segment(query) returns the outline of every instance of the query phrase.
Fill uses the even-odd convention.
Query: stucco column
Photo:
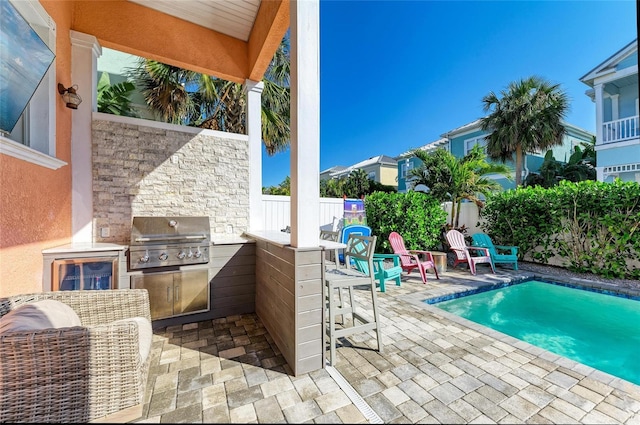
[[[291,153],[290,157],[291,185],[291,245],[295,247],[318,247],[320,229],[319,208],[320,119],[319,42],[319,0],[291,0],[290,6],[291,80]]]
[[[604,84],[598,84],[594,86],[595,99],[596,111],[596,145],[599,145],[603,143],[603,92]]]
[[[97,83],[97,59],[102,53],[98,40],[94,36],[70,30],[71,44],[71,85],[77,85],[79,94],[83,101],[72,114],[71,145],[72,185],[72,242],[93,242],[93,207],[91,137],[92,113],[96,111],[97,97],[96,89]]]
[[[262,190],[262,143],[261,120],[261,94],[264,88],[264,83],[246,79],[244,89],[247,95],[247,132],[249,140],[249,230],[254,231],[263,229]]]

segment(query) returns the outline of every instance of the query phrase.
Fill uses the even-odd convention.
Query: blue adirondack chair
[[[490,256],[494,264],[500,264],[502,263],[513,264],[514,270],[518,270],[518,265],[517,263],[518,259],[517,255],[518,247],[514,246],[494,245],[489,235],[482,233],[477,233],[472,236],[472,245],[474,246],[487,248],[489,250]]]
[[[346,244],[351,234],[356,235],[367,236],[371,236],[371,228],[365,225],[349,225],[342,228],[340,233],[340,237],[339,242]],[[340,264],[344,264],[344,250],[340,250],[339,257]]]

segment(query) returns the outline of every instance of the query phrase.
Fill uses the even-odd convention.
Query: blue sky
[[[320,0],[320,84],[321,96],[320,171],[336,165],[348,166],[377,155],[395,156],[438,139],[440,135],[483,116],[481,98],[491,91],[498,93],[513,81],[533,75],[538,75],[561,87],[569,95],[571,107],[565,121],[591,132],[595,132],[595,105],[585,93],[588,88],[579,79],[637,37],[635,0],[579,1],[554,0],[522,1],[353,1]],[[277,185],[290,175],[290,157],[288,152],[270,157],[263,153],[263,186]]]

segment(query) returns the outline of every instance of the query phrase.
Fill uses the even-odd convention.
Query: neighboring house
[[[640,145],[638,67],[637,39],[636,39],[607,59],[585,75],[579,80],[592,88],[585,93],[596,103],[596,141],[597,177],[598,181],[612,182],[617,176],[624,181],[633,181],[640,182]]]
[[[379,183],[397,188],[397,160],[391,157],[384,155],[379,155],[357,163],[347,167],[335,166],[321,172],[320,177],[321,180],[332,178],[346,178],[353,171],[357,169],[361,169],[365,171],[370,179]]]
[[[320,172],[320,180],[327,180],[331,178],[333,173],[337,173],[342,171],[346,169],[348,167],[342,166],[334,166]]]
[[[411,188],[410,182],[411,178],[408,177],[411,170],[420,166],[421,162],[417,157],[413,156],[413,151],[416,149],[412,149],[405,152],[396,157],[397,162],[398,192],[403,193]],[[442,148],[449,151],[449,140],[444,137],[418,148],[416,148],[428,152],[434,151],[435,149]]]
[[[477,144],[486,145],[486,136],[490,133],[482,130],[480,119],[474,121],[449,131],[441,135],[439,139],[420,148],[428,151],[443,147],[459,158],[464,156]],[[564,122],[566,132],[563,144],[552,149],[555,158],[560,161],[567,161],[574,147],[583,142],[591,142],[594,135],[589,132],[568,123]],[[411,151],[401,154],[398,158],[398,191],[403,192],[411,188],[410,179],[407,181],[408,170],[419,167],[421,162],[418,158],[411,156]],[[530,172],[538,172],[547,151],[534,154],[525,154],[523,163],[524,167],[523,181]],[[515,173],[511,182],[501,175],[490,176],[500,183],[506,189],[515,188]],[[514,168],[513,162],[507,162],[507,166]]]

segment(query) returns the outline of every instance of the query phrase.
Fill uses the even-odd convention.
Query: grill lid
[[[198,216],[192,217],[174,217],[134,217],[132,226],[130,246],[138,246],[142,245],[187,243],[208,244],[210,239],[210,226],[209,217],[202,217]]]

